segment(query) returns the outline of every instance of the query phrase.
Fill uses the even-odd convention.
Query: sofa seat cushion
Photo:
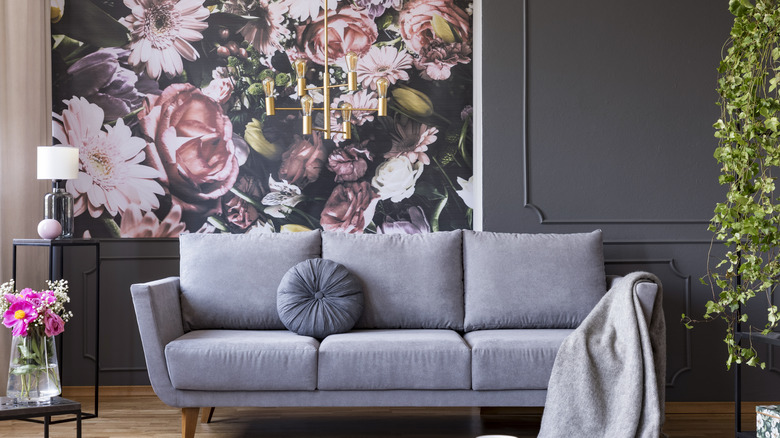
[[[187,333],[166,345],[165,354],[172,386],[180,390],[230,391],[235,390],[312,390],[316,388],[317,368],[317,351],[319,343],[316,339],[298,335],[288,331],[199,330]]]
[[[471,347],[472,361],[472,389],[479,390],[546,389],[557,352],[565,337],[574,331],[573,329],[503,329],[501,330],[485,330],[466,333],[463,337]]]
[[[456,332],[448,330],[361,330],[329,336],[322,341],[319,351],[318,388],[322,390],[392,390],[415,389],[439,389],[443,390],[466,389],[471,388],[471,352],[465,341]]]

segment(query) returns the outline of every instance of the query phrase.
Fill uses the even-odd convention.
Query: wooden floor
[[[521,438],[537,436],[541,417],[539,408],[510,411],[499,410],[492,415],[480,416],[478,408],[296,408],[217,408],[211,424],[198,424],[196,438],[218,437],[223,438],[253,437],[270,438],[362,438],[366,437],[391,438],[401,437],[470,438],[485,434],[503,434]],[[99,418],[83,420],[83,436],[92,438],[131,437],[179,438],[181,423],[180,410],[168,407],[146,391],[101,395]],[[671,438],[696,437],[719,438],[733,437],[733,413],[727,403],[678,403],[667,406],[665,431]],[[0,421],[0,437],[28,438],[43,437],[43,425],[21,421]],[[50,432],[52,438],[75,437],[75,422],[51,425]],[[90,397],[66,392],[66,397],[83,402],[85,411],[93,412]],[[749,411],[743,417],[744,425],[754,424],[755,414]]]

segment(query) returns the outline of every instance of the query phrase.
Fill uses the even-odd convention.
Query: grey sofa
[[[302,233],[227,235],[190,234],[181,236],[181,276],[133,285],[131,289],[151,384],[159,398],[168,405],[182,408],[183,437],[194,436],[199,407],[385,406],[543,406],[549,377],[558,348],[607,291],[600,231],[580,234],[510,234],[464,231],[411,235],[356,235],[315,231]],[[280,280],[289,269],[301,261],[319,257],[340,263],[361,280],[365,307],[353,330],[317,339],[286,330],[277,313],[276,294]],[[641,302],[652,304],[657,288],[644,284]]]

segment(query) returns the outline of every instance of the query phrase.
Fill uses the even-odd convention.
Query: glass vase
[[[58,221],[62,227],[61,238],[69,238],[73,236],[74,226],[74,219],[73,215],[74,203],[74,199],[72,195],[65,190],[65,180],[54,180],[52,186],[52,191],[46,194],[44,198],[44,219],[53,219]]]
[[[37,330],[30,330],[26,336],[14,336],[12,341],[7,392],[7,397],[14,398],[16,403],[33,405],[48,404],[51,398],[61,393],[60,379],[54,338],[46,335]]]

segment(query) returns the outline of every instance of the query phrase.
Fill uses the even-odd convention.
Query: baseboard
[[[541,415],[543,411],[543,407],[480,407],[480,415],[485,416],[511,416],[515,415],[524,416],[534,416]]]
[[[99,397],[108,396],[108,397],[115,396],[119,397],[138,396],[153,396],[155,394],[151,386],[147,385],[140,385],[138,386],[100,386],[99,393]],[[63,397],[89,397],[94,395],[94,386],[63,386]]]
[[[735,406],[734,402],[666,402],[666,414],[718,414],[733,415],[735,411]],[[780,402],[762,402],[750,401],[741,403],[741,412],[744,414],[754,414],[756,405],[775,405],[780,404]]]
[[[734,402],[666,402],[666,414],[719,414],[730,415],[734,413]],[[154,396],[155,394],[151,386],[145,385],[137,386],[101,386],[99,394],[103,397]],[[543,412],[543,407],[481,407],[481,415],[539,415]],[[94,386],[64,386],[63,391],[63,397],[89,397],[94,395]],[[754,414],[756,405],[780,405],[780,401],[768,402],[762,402],[751,401],[742,403],[742,414]]]

